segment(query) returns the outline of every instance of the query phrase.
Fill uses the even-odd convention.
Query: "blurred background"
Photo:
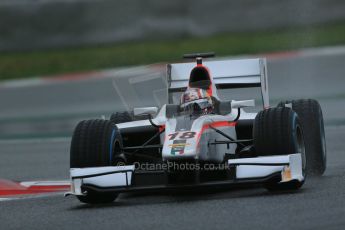
[[[266,229],[344,229],[345,173],[344,141],[345,131],[345,0],[337,0],[154,0],[0,0],[0,223],[8,229],[39,228],[45,229],[86,228],[114,229],[114,226],[128,229],[174,227],[180,229],[190,229],[190,225],[200,229],[221,229],[227,226],[237,229],[252,229],[259,226]],[[62,180],[68,190],[69,166],[69,147],[74,127],[82,119],[107,118],[116,111],[130,110],[137,106],[159,106],[167,102],[166,79],[166,63],[182,62],[182,55],[186,53],[215,51],[218,58],[230,59],[263,57],[267,59],[271,106],[275,106],[282,100],[305,98],[313,98],[319,101],[323,110],[328,155],[326,174],[321,178],[309,178],[301,191],[293,194],[271,194],[261,189],[232,191],[214,194],[194,194],[190,196],[136,196],[126,199],[126,195],[120,196],[117,202],[108,206],[81,206],[75,198],[63,198],[61,194],[14,201],[5,201],[4,194],[26,194],[15,181],[55,180]],[[237,89],[221,92],[222,99],[255,99],[260,110],[261,95],[258,89]]]
[[[218,56],[259,53],[322,46],[338,45],[345,43],[345,3],[341,0],[294,0],[286,1],[264,0],[259,1],[251,0],[234,1],[230,0],[179,0],[171,1],[149,0],[116,0],[0,0],[0,79],[24,78],[28,77],[95,70],[108,68],[179,60],[183,53],[207,50],[215,51]]]
[[[275,106],[280,100],[298,98],[315,98],[319,100],[324,109],[326,124],[331,125],[343,124],[345,112],[344,92],[345,34],[345,2],[341,0],[293,0],[287,1],[265,0],[237,0],[178,0],[172,1],[148,0],[0,0],[0,140],[24,140],[58,138],[70,138],[77,121],[104,116],[108,118],[113,112],[131,109],[136,106],[153,105],[160,106],[166,102],[166,93],[165,64],[171,62],[181,62],[183,53],[215,51],[219,58],[233,58],[266,57],[268,61],[268,68],[271,105]],[[259,90],[252,92],[240,89],[222,93],[222,97],[229,99],[242,99],[255,98],[260,103]],[[65,144],[64,152],[68,153],[69,140]]]

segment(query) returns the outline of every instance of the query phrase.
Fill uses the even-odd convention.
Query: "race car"
[[[219,186],[224,187],[251,184],[261,185],[271,191],[299,189],[305,181],[307,175],[322,175],[326,168],[326,148],[324,127],[321,107],[316,100],[306,99],[279,102],[278,107],[270,107],[269,101],[266,59],[260,58],[233,60],[203,60],[214,56],[213,52],[183,55],[189,59],[195,59],[196,62],[186,62],[167,65],[168,103],[160,108],[152,107],[134,108],[133,111],[113,114],[109,120],[99,119],[81,121],[76,127],[71,141],[70,160],[71,191],[65,195],[74,195],[83,203],[102,203],[113,202],[120,193],[159,190],[169,190]],[[220,98],[218,94],[219,89],[249,88],[259,86],[263,102],[263,109],[257,113],[246,112],[245,107],[255,107],[254,99],[238,101]]]

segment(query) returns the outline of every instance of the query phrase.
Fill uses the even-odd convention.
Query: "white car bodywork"
[[[215,131],[213,126],[232,138],[236,139],[235,121],[238,116],[239,110],[241,113],[240,120],[255,118],[256,113],[246,113],[241,107],[251,106],[252,102],[244,102],[242,103],[233,101],[231,104],[232,108],[231,112],[223,115],[211,114],[201,116],[194,121],[188,129],[181,129],[177,128],[177,118],[173,117],[167,118],[166,109],[166,104],[161,108],[156,117],[151,120],[156,125],[164,128],[166,131],[161,134],[160,139],[163,146],[161,152],[163,161],[172,161],[177,160],[190,159],[220,163],[224,161],[225,154],[235,154],[236,144],[226,145],[227,144],[214,145],[210,145],[212,142],[224,140],[224,136]],[[211,76],[214,97],[218,98],[217,91],[217,87],[227,88],[231,88],[238,85],[251,87],[256,86],[261,88],[264,108],[269,108],[269,102],[266,63],[265,59],[248,59],[244,60],[226,60],[205,62],[204,64],[209,70]],[[300,153],[290,155],[258,157],[233,159],[227,161],[228,165],[235,168],[235,174],[234,183],[243,180],[251,180],[256,181],[278,173],[282,175],[281,183],[283,183],[295,180],[302,182],[304,179],[302,171],[302,162]],[[115,188],[116,191],[126,191],[132,187],[132,180],[135,175],[135,168],[133,164],[128,166],[101,167],[89,168],[74,168],[70,169],[72,188],[69,194],[80,195],[85,195],[81,188],[85,185],[93,185],[100,189]],[[182,63],[178,64],[168,64],[167,70],[169,101],[173,101],[170,93],[187,87],[188,83],[189,73],[196,63]],[[151,125],[150,120],[142,120],[117,124],[119,130],[132,127],[142,127]],[[173,151],[174,147],[182,147],[181,151]],[[180,137],[189,132],[188,139]],[[175,142],[179,140],[184,143]],[[163,188],[163,185],[156,188]]]
[[[242,179],[247,183],[254,182],[258,179],[262,178],[266,178],[271,175],[278,173],[283,177],[280,183],[284,183],[292,181],[305,181],[302,172],[302,159],[300,153],[281,156],[272,156],[252,158],[233,159],[228,161],[229,166],[232,166],[236,168],[236,176],[235,180],[240,183]],[[71,180],[71,191],[65,194],[68,195],[86,195],[82,190],[82,185],[92,185],[101,189],[114,188],[119,188],[119,191],[124,192],[132,186],[132,180],[135,170],[134,165],[129,166],[100,167],[88,168],[74,168],[70,170]],[[167,188],[163,186],[157,186],[157,189]]]

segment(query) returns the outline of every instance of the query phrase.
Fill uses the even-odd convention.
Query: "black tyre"
[[[279,107],[283,107],[288,104],[298,115],[302,126],[303,131],[306,150],[306,158],[308,163],[307,167],[307,171],[308,175],[321,175],[325,172],[326,168],[327,155],[326,154],[326,144],[325,137],[324,124],[321,106],[316,100],[310,99],[303,99],[299,100],[296,100],[280,102],[278,105]]]
[[[112,114],[110,118],[110,121],[114,123],[115,124],[123,123],[125,122],[129,122],[134,120],[132,115],[128,112],[126,111],[124,112],[117,112]]]
[[[306,161],[302,127],[301,127],[298,116],[291,108],[280,107],[278,108],[272,108],[259,112],[255,118],[253,130],[253,142],[255,150],[258,156],[279,155],[284,155],[297,153],[297,152],[302,154],[302,160],[303,176],[306,177]],[[266,188],[270,190],[275,190],[298,189],[303,185],[303,182],[297,181],[293,181],[286,183],[279,184],[281,177],[279,176],[266,184]]]
[[[96,167],[107,166],[114,165],[116,156],[121,154],[122,141],[121,136],[115,124],[109,121],[103,120],[87,120],[79,123],[74,131],[70,150],[70,167],[73,168]],[[117,194],[99,193],[89,191],[86,196],[78,196],[78,198],[81,202],[88,203],[101,203],[112,202],[117,196]]]

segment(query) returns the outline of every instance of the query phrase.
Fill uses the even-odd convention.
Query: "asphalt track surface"
[[[293,193],[269,193],[264,188],[232,189],[219,191],[193,191],[188,193],[122,194],[113,204],[92,206],[82,204],[73,197],[64,198],[61,194],[28,197],[16,200],[0,201],[0,229],[146,229],[254,229],[345,229],[345,152],[343,146],[345,135],[345,78],[345,55],[329,55],[317,57],[298,57],[273,60],[269,62],[269,70],[271,95],[274,102],[284,98],[312,97],[318,99],[323,107],[326,124],[326,133],[328,157],[327,170],[322,178],[308,178],[302,189]],[[44,113],[69,112],[69,108],[73,108],[76,113],[106,112],[108,105],[113,104],[116,111],[118,105],[109,99],[111,85],[107,79],[80,82],[65,83],[34,87],[29,94],[30,88],[23,88],[28,94],[20,100],[21,95],[14,89],[5,89],[0,94],[14,96],[14,104],[3,104],[1,114],[4,118],[12,114],[24,114]],[[22,181],[29,180],[62,180],[68,178],[69,152],[69,138],[56,138],[42,139],[8,139],[0,140],[0,178]],[[88,98],[92,98],[91,102],[79,100],[80,108],[73,106],[78,100],[67,100],[69,95],[76,95],[76,91]],[[54,103],[45,102],[53,91],[52,87],[58,92],[60,87],[62,98],[55,98]],[[30,100],[39,99],[34,110],[30,108]],[[1,104],[6,99],[1,98]],[[234,97],[241,95],[234,93]]]

